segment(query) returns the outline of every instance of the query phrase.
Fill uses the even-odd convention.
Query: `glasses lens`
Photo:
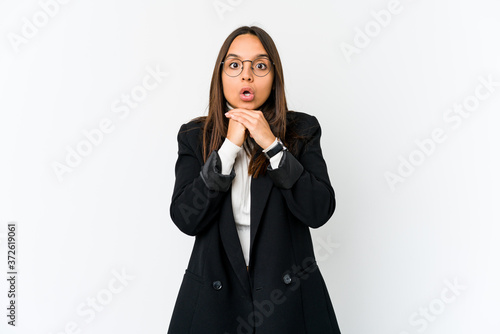
[[[267,75],[270,71],[271,67],[271,61],[267,58],[258,58],[253,61],[252,65],[254,74],[257,76],[263,76]]]
[[[243,66],[241,61],[237,59],[227,59],[224,63],[224,72],[228,75],[233,77],[237,76],[241,73],[242,69]]]

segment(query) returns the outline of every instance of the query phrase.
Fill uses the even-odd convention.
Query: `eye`
[[[238,69],[240,65],[238,64],[240,63],[236,62],[232,61],[234,62],[230,62],[228,66],[229,66],[230,69]]]
[[[266,70],[267,68],[267,64],[263,63],[265,62],[260,62],[258,63],[257,63],[255,67],[260,70]]]

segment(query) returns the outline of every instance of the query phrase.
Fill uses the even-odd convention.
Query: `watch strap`
[[[274,156],[280,152],[284,150],[288,150],[286,148],[280,140],[278,138],[278,142],[273,148],[266,152],[263,152],[268,159],[270,159]]]

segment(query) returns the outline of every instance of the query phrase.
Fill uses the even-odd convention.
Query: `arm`
[[[302,153],[298,159],[288,151],[283,151],[283,155],[280,160],[278,168],[273,169],[269,165],[267,170],[275,185],[279,188],[283,195],[289,209],[294,216],[302,222],[312,228],[317,228],[325,224],[333,214],[336,206],[335,194],[329,179],[326,163],[323,158],[320,144],[321,128],[317,119],[313,115],[312,138],[305,145]]]
[[[186,130],[186,124],[182,124],[177,137],[178,145],[178,156],[175,168],[175,181],[173,194],[170,209],[170,214],[173,221],[180,230],[189,235],[193,236],[199,233],[212,223],[219,211],[222,200],[229,188],[235,176],[234,167],[228,176],[221,173],[221,160],[217,151],[213,150],[204,165],[201,165],[199,161],[196,157],[195,152],[189,142]]]
[[[221,173],[226,175],[230,174],[235,162],[235,160],[239,152],[243,150],[243,146],[238,146],[232,142],[227,138],[226,138],[221,146],[217,152],[221,161],[222,166],[221,167]]]
[[[283,153],[283,150],[272,157],[271,158],[269,161],[270,161],[270,165],[272,169],[275,169],[279,167],[279,163],[282,157]],[[278,139],[276,136],[276,138],[272,144],[262,151],[263,152],[267,152],[273,148],[278,144]]]

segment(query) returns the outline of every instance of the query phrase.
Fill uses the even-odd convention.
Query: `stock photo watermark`
[[[7,311],[7,324],[15,327],[18,314],[17,296],[19,293],[17,282],[18,282],[18,268],[19,262],[16,253],[18,249],[18,226],[16,222],[9,222],[7,225],[7,232],[6,236],[7,246],[7,273],[6,271],[8,285],[7,296],[8,300],[6,309]]]
[[[205,208],[208,203],[209,205],[209,199],[217,197],[221,192],[214,190],[208,189],[206,197],[202,192],[195,188],[192,189],[195,194],[193,198],[192,205],[188,205],[184,203],[179,203],[179,211],[181,214],[186,225],[188,225],[191,223],[190,218],[191,215],[198,215]]]
[[[56,161],[52,162],[52,168],[59,182],[63,182],[65,174],[72,173],[74,169],[81,165],[84,159],[92,154],[95,148],[99,147],[104,142],[105,136],[111,134],[117,126],[111,118],[105,117],[99,121],[97,126],[91,129],[85,129],[81,131],[84,138],[78,141],[74,146],[66,145],[66,155],[63,161]],[[124,120],[131,114],[131,110],[136,108],[148,97],[149,93],[158,88],[159,86],[169,74],[168,72],[163,72],[158,65],[153,69],[150,65],[145,68],[147,73],[143,78],[141,84],[136,85],[127,93],[122,93],[119,98],[114,101],[111,106],[111,112],[117,115],[120,120]]]
[[[220,20],[224,20],[225,18],[225,13],[230,12],[234,11],[233,10],[244,2],[244,0],[214,0],[213,5],[214,9],[218,16]]]
[[[394,17],[401,14],[405,8],[399,0],[390,0],[387,4],[386,9],[381,9],[377,11],[371,10],[370,13],[372,19],[365,23],[363,28],[356,26],[353,28],[355,33],[352,42],[341,42],[339,47],[347,63],[351,63],[353,56],[358,55],[372,43],[372,41],[380,35],[382,31],[390,25]]]
[[[454,278],[453,282],[447,279],[446,278],[443,282],[445,286],[441,291],[439,296],[433,299],[427,304],[422,307],[419,307],[418,311],[411,314],[408,319],[409,324],[418,332],[421,333],[427,329],[431,323],[435,321],[443,314],[450,304],[454,303],[461,294],[467,287],[458,282],[458,278]],[[411,334],[409,331],[402,331],[398,334]]]
[[[84,325],[87,325],[96,319],[96,314],[101,312],[111,303],[115,296],[123,291],[135,277],[128,275],[122,267],[121,272],[113,269],[111,272],[113,276],[108,282],[105,288],[101,289],[94,295],[86,298],[86,300],[77,305],[76,310],[77,315],[82,318],[82,321],[70,321],[65,324],[63,329],[54,332],[50,332],[47,334],[77,334],[82,333]]]
[[[254,311],[247,315],[247,320],[240,316],[237,317],[238,326],[236,334],[248,334],[252,333],[252,328],[259,328],[264,322],[265,318],[268,318],[272,316],[276,308],[288,300],[284,293],[289,290],[295,293],[302,283],[310,277],[310,275],[319,269],[314,258],[312,257],[305,257],[300,266],[295,264],[283,274],[283,282],[287,285],[284,289],[276,288],[270,292],[269,297],[260,301],[253,299]],[[223,334],[230,334],[226,332]]]
[[[398,156],[399,163],[395,171],[385,171],[384,176],[391,191],[395,191],[397,185],[406,181],[416,170],[420,166],[431,156],[436,152],[438,145],[444,143],[448,138],[447,132],[444,126],[442,127],[435,127],[431,132],[429,138],[418,139],[414,141],[416,148],[405,156],[401,155]],[[496,91],[496,87],[500,86],[500,82],[493,79],[493,75],[490,73],[487,77],[481,76],[478,79],[480,83],[476,87],[473,94],[466,96],[461,102],[453,104],[453,107],[444,111],[442,117],[446,127],[449,125],[454,130],[459,128],[465,119],[469,118],[472,112],[476,111],[482,102],[491,97]]]
[[[237,319],[238,325],[236,329],[236,334],[247,334],[252,333],[252,328],[258,328],[263,324],[265,319],[271,317],[276,309],[288,300],[284,293],[288,290],[294,292],[298,290],[301,284],[309,278],[311,274],[320,269],[316,263],[326,261],[340,245],[332,240],[330,233],[326,239],[319,237],[314,239],[318,244],[314,248],[314,252],[318,254],[323,251],[323,255],[314,257],[306,257],[299,265],[295,264],[289,269],[284,272],[282,278],[287,287],[281,288],[277,288],[271,291],[267,297],[261,301],[253,300],[254,310],[245,318],[240,315]],[[225,334],[230,334],[226,332]]]
[[[332,240],[332,235],[330,234],[325,238],[327,239],[320,237],[314,238],[315,243],[314,247],[314,251],[316,258],[318,262],[323,262],[327,260],[332,254],[333,256],[334,251],[340,247],[340,244]]]
[[[26,44],[38,35],[41,30],[48,25],[53,18],[60,12],[62,5],[66,5],[71,0],[42,0],[38,1],[39,7],[31,16],[30,18],[25,16],[21,18],[21,25],[18,32],[8,32],[7,37],[15,53],[19,53],[21,46]]]

